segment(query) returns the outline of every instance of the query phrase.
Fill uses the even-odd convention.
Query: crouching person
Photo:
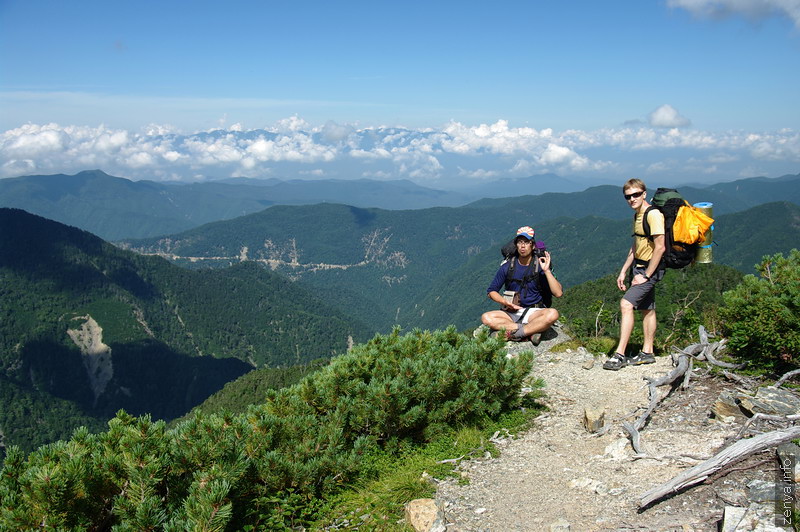
[[[507,340],[520,341],[530,340],[534,345],[538,345],[542,333],[552,326],[559,317],[558,311],[543,304],[546,291],[556,297],[561,297],[563,293],[562,287],[551,270],[551,259],[549,251],[537,252],[533,229],[527,225],[518,229],[514,242],[516,247],[516,255],[510,258],[501,265],[487,290],[488,297],[500,305],[502,309],[487,312],[482,315],[482,323],[496,331],[504,330]]]

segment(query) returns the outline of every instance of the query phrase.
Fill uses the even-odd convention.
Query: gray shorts
[[[632,304],[635,310],[651,310],[655,309],[655,284],[662,279],[664,275],[664,269],[659,269],[644,283],[631,286],[625,293],[623,298]],[[635,265],[632,269],[632,278],[638,274],[644,274],[647,266]]]

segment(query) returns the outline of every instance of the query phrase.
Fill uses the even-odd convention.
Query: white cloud
[[[442,149],[456,153],[474,153],[484,151],[497,154],[513,154],[547,146],[553,134],[552,129],[544,129],[540,131],[529,127],[517,128],[510,128],[507,120],[499,120],[492,125],[483,124],[473,127],[469,127],[457,122],[450,123],[442,130],[448,137],[442,140]]]
[[[685,9],[697,17],[712,18],[718,18],[736,15],[742,15],[749,19],[759,19],[774,16],[784,16],[790,19],[796,27],[800,29],[800,3],[796,0],[668,0],[667,4],[669,7]]]
[[[99,127],[44,125],[31,124],[0,133],[0,178],[37,173],[69,173],[98,168],[114,175],[136,179],[191,180],[233,176],[295,178],[325,175],[387,179],[406,178],[445,187],[448,180],[518,177],[548,172],[591,179],[617,178],[620,173],[676,175],[683,172],[689,176],[712,170],[733,176],[748,165],[760,168],[766,176],[771,167],[777,175],[800,172],[800,132],[788,129],[771,132],[708,132],[675,127],[689,122],[667,104],[650,114],[650,123],[589,131],[540,129],[512,126],[505,120],[472,126],[453,121],[438,129],[362,128],[330,122],[317,128],[294,116],[266,129],[243,130],[239,125],[186,135],[177,134],[170,126],[151,125],[139,132]]]
[[[3,141],[2,146],[3,152],[12,157],[25,157],[34,158],[51,153],[60,153],[70,144],[70,140],[66,132],[56,124],[50,124],[43,126],[29,124],[6,132],[2,136]]]
[[[648,122],[652,127],[667,128],[677,128],[689,126],[691,123],[688,119],[680,115],[680,113],[674,108],[668,104],[664,104],[648,115]]]

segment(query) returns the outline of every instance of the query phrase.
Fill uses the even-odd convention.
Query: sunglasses
[[[624,194],[624,196],[625,200],[629,200],[633,198],[639,198],[643,193],[644,195],[644,191],[638,191],[640,192],[636,192],[629,194]]]

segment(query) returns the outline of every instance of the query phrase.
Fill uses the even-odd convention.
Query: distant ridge
[[[183,184],[136,181],[110,176],[97,169],[70,176],[61,174],[0,179],[0,207],[20,208],[32,213],[89,231],[109,241],[170,235],[216,221],[232,219],[278,205],[341,204],[363,209],[418,210],[438,207],[496,209],[503,209],[507,216],[514,212],[533,212],[537,220],[566,216],[594,215],[615,219],[628,218],[627,205],[620,201],[620,185],[602,185],[575,191],[578,185],[552,174],[500,180],[455,192],[449,192],[420,186],[408,180],[381,181],[366,179],[281,180],[275,179],[260,180],[241,178]],[[691,202],[713,202],[715,214],[735,212],[773,201],[787,201],[800,204],[800,174],[773,179],[759,177],[699,187],[681,186],[680,191]],[[656,181],[647,183],[654,190],[661,184]]]
[[[577,192],[587,188],[586,184],[564,178],[551,173],[518,178],[503,178],[487,182],[463,186],[457,189],[478,198],[495,198],[512,197],[518,195],[537,195],[549,192]]]
[[[82,228],[110,241],[126,238],[142,238],[176,233],[210,222],[229,219],[256,212],[275,204],[303,205],[322,203],[341,203],[363,208],[408,209],[463,205],[476,198],[455,192],[448,192],[422,187],[409,181],[339,180],[292,181],[236,179],[183,184],[135,181],[109,175],[98,169],[73,174],[37,175],[0,179],[0,207],[19,208],[67,224]]]

